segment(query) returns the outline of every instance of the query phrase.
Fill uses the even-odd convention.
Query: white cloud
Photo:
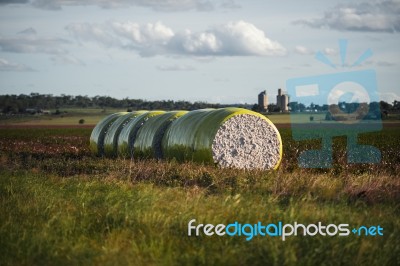
[[[242,7],[239,4],[232,0],[225,0],[227,1],[223,1],[220,6],[223,8],[228,9],[238,9]]]
[[[207,11],[216,8],[212,1],[206,0],[108,0],[84,0],[86,1],[78,0],[33,0],[32,5],[38,8],[53,10],[58,10],[66,6],[97,6],[108,9],[111,8],[120,8],[132,6],[139,6],[151,8],[158,11],[177,11],[190,10]]]
[[[371,66],[386,67],[392,67],[398,65],[395,63],[390,61],[378,60],[369,60],[365,61],[360,64],[359,63],[359,67]]]
[[[76,23],[67,26],[66,29],[74,35],[79,40],[83,42],[87,41],[96,42],[107,47],[112,47],[136,50],[141,56],[168,55],[220,56],[248,56],[253,55],[257,56],[280,55],[284,55],[287,51],[281,44],[266,37],[264,32],[252,24],[245,21],[231,22],[200,32],[192,32],[189,30],[175,33],[172,29],[160,22],[143,24],[139,24],[134,22],[114,22],[116,21],[103,24]]]
[[[1,0],[0,3],[0,5],[13,4],[25,4],[29,2],[28,0]]]
[[[325,12],[324,16],[321,18],[295,21],[297,23],[307,25],[316,28],[321,28],[325,27],[338,30],[359,31],[384,32],[399,32],[400,28],[400,1],[392,0],[380,1],[374,3],[366,2],[355,4],[339,5]]]
[[[392,92],[385,92],[383,93],[378,93],[380,96],[380,100],[385,101],[392,104],[394,101],[395,100],[399,101],[400,99],[400,95],[396,93]]]
[[[157,66],[157,69],[161,71],[192,71],[196,69],[192,66],[188,65],[163,65],[161,66]]]
[[[50,60],[56,65],[68,65],[81,66],[85,66],[85,63],[81,60],[75,57],[68,55],[58,55],[50,57]]]
[[[294,52],[298,54],[305,55],[311,55],[316,53],[315,50],[308,48],[304,46],[299,45],[294,48]],[[335,49],[331,48],[325,48],[321,51],[326,55],[336,55],[337,53],[337,51]]]
[[[136,43],[144,45],[148,45],[152,44],[157,43],[164,45],[174,36],[174,32],[168,27],[164,25],[160,22],[152,23],[148,23],[144,25],[140,25],[140,24],[128,21],[123,23],[119,22],[112,22],[112,27],[117,34],[122,36]]]
[[[176,38],[170,43],[170,48],[178,53],[197,55],[207,55],[216,54],[220,51],[221,47],[221,43],[217,38],[213,32],[207,32],[193,33],[187,29],[183,34],[178,34]]]
[[[252,24],[244,21],[238,21],[236,22],[230,22],[215,28],[214,31],[216,36],[222,43],[222,50],[221,54],[232,55],[283,55],[286,53],[286,49],[282,45],[277,42],[273,41],[266,37],[264,32]]]
[[[324,54],[329,55],[336,55],[337,53],[337,51],[335,49],[331,48],[325,48],[323,51]]]
[[[48,37],[39,37],[34,29],[30,28],[21,32],[20,32],[18,36],[12,37],[0,37],[0,47],[2,51],[18,53],[38,53],[59,54],[63,54],[67,52],[62,46],[69,43],[69,41],[60,38]]]
[[[378,61],[375,63],[379,66],[384,67],[391,67],[396,65],[396,63],[387,61]]]
[[[28,28],[17,33],[19,34],[34,35],[38,34],[37,33],[37,32],[34,28],[30,27],[31,28]]]
[[[73,35],[78,41],[85,42],[96,42],[108,47],[116,46],[121,45],[120,41],[116,38],[112,34],[106,26],[101,24],[83,23],[72,23],[64,28]]]
[[[303,46],[296,46],[294,50],[297,53],[303,55],[309,55],[314,53],[315,52]]]
[[[33,69],[23,64],[12,62],[9,61],[3,58],[0,58],[0,71],[14,71],[18,72],[27,71],[33,71]]]

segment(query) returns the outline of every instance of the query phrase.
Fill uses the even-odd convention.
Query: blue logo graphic
[[[309,117],[310,113],[301,113],[291,112],[292,138],[297,141],[318,139],[322,139],[321,149],[303,151],[298,158],[299,166],[305,168],[332,168],[332,138],[336,136],[347,136],[347,163],[379,163],[381,159],[381,153],[376,147],[368,145],[360,145],[357,140],[358,134],[362,133],[378,131],[382,129],[382,124],[377,89],[376,74],[374,70],[369,70],[350,71],[314,76],[295,78],[287,80],[286,87],[290,96],[290,101],[300,103],[313,105],[314,104],[325,105],[328,110],[323,120],[317,121],[310,118],[310,121],[304,120],[305,116]],[[339,40],[341,67],[346,67],[347,40]],[[331,62],[322,52],[318,52],[315,57],[319,61],[337,70],[338,66]],[[372,51],[368,48],[350,67],[358,66],[372,55]]]
[[[344,223],[339,225],[333,224],[323,224],[321,221],[313,224],[304,224],[296,222],[292,223],[284,223],[280,221],[276,223],[266,223],[258,221],[257,223],[248,223],[242,224],[237,221],[227,224],[196,224],[196,219],[191,219],[188,223],[188,228],[187,230],[188,236],[199,236],[203,234],[206,236],[224,236],[226,235],[231,237],[238,236],[244,236],[247,242],[258,236],[263,237],[279,237],[284,241],[291,236],[328,236],[349,236],[350,234],[349,224]],[[354,228],[350,231],[357,236],[369,236],[367,237],[383,236],[383,229],[380,225],[374,226],[360,226],[358,229]]]

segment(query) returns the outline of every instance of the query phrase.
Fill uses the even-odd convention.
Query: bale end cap
[[[264,117],[258,115],[248,114],[238,114],[230,117],[221,125],[216,134],[212,144],[212,154],[214,163],[223,168],[229,167],[243,169],[258,169],[262,170],[273,169],[277,169],[280,163],[282,156],[282,141],[279,132],[270,120]]]

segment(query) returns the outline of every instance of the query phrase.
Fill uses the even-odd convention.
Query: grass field
[[[62,114],[56,115],[23,115],[19,117],[0,117],[0,125],[28,125],[26,126],[34,125],[38,126],[57,125],[71,125],[69,126],[79,125],[79,120],[83,119],[85,125],[95,125],[107,115],[117,112],[123,112],[127,109],[107,108],[109,109],[89,108],[86,109],[70,108],[60,110]],[[329,121],[325,121],[326,113],[307,113],[291,114],[293,115],[286,113],[270,113],[266,115],[274,124],[306,123],[329,123]],[[389,123],[393,122],[396,123],[400,122],[400,116],[397,114],[393,114],[384,122]],[[375,121],[365,121],[365,123],[372,123]],[[313,117],[313,121],[310,121],[310,117]],[[50,110],[54,113],[56,110]]]
[[[39,126],[56,125],[78,125],[80,119],[84,119],[86,125],[95,125],[108,114],[127,111],[124,109],[100,109],[96,108],[90,109],[82,109],[72,108],[70,109],[64,109],[60,110],[62,113],[58,115],[24,115],[20,117],[13,117],[0,119],[0,125],[4,124],[11,125],[15,124],[22,125],[35,125]],[[273,123],[280,124],[284,124],[291,123],[290,114],[282,113],[274,113],[266,115]],[[308,113],[304,114],[300,114],[296,116],[296,122],[305,123],[310,122],[309,117],[314,116],[314,122],[323,122],[326,115],[322,113],[316,114],[311,114]],[[54,109],[50,111],[54,113]]]
[[[89,153],[88,144],[91,128],[14,127],[8,126],[0,129],[0,265],[73,265],[77,264],[136,265],[327,265],[398,265],[400,257],[400,126],[393,124],[384,127],[381,132],[362,134],[358,141],[378,147],[382,153],[382,162],[378,164],[346,164],[346,138],[340,137],[334,138],[334,167],[327,169],[302,169],[297,166],[297,157],[301,151],[320,146],[318,141],[294,142],[289,127],[279,127],[284,143],[284,155],[281,167],[276,171],[241,171],[230,169],[221,169],[208,165],[148,160],[142,161],[98,158]],[[223,237],[211,236],[187,237],[187,224],[192,219],[196,219],[196,223],[247,223],[268,222],[299,223],[350,224],[351,228],[363,225],[384,227],[383,236],[359,236],[352,233],[348,236],[292,236],[283,241],[278,237],[255,237],[247,242],[245,236]]]
[[[117,112],[123,112],[127,109],[110,108],[106,109],[94,108],[87,108],[83,109],[75,108],[65,108],[60,110],[60,114],[55,115],[55,110],[50,110],[52,114],[40,115],[42,114],[30,115],[0,116],[0,125],[28,125],[26,126],[35,125],[39,126],[56,125],[79,125],[79,120],[82,119],[84,120],[84,124],[91,125],[95,125],[103,118],[107,115]]]

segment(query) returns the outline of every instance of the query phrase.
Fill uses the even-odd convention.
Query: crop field
[[[0,116],[0,125],[9,125],[30,126],[47,126],[51,125],[70,126],[74,126],[79,125],[79,120],[83,119],[85,125],[94,125],[103,118],[107,115],[113,113],[122,111],[126,111],[126,109],[114,108],[103,109],[97,108],[86,108],[82,109],[78,108],[63,108],[65,109],[59,110],[59,114],[56,114],[56,110],[50,110],[52,114],[19,115],[7,116]]]
[[[358,142],[376,146],[382,151],[382,161],[378,164],[348,164],[346,160],[346,137],[337,137],[333,139],[334,166],[327,169],[304,169],[298,167],[297,157],[304,150],[321,147],[318,140],[297,142],[292,139],[290,126],[276,123],[282,136],[284,153],[281,167],[275,171],[249,171],[219,168],[209,165],[171,161],[112,159],[94,157],[89,150],[89,137],[93,126],[79,126],[76,119],[74,125],[41,122],[37,125],[24,123],[24,126],[0,125],[0,265],[7,265],[124,265],[343,265],[397,265],[400,259],[400,123],[385,123],[382,132],[360,134]],[[350,224],[351,228],[359,226],[379,226],[383,228],[383,235],[315,236],[289,236],[283,242],[281,237],[255,236],[248,242],[245,236],[188,236],[188,222],[196,218],[196,224],[258,223],[292,223],[315,224]]]

